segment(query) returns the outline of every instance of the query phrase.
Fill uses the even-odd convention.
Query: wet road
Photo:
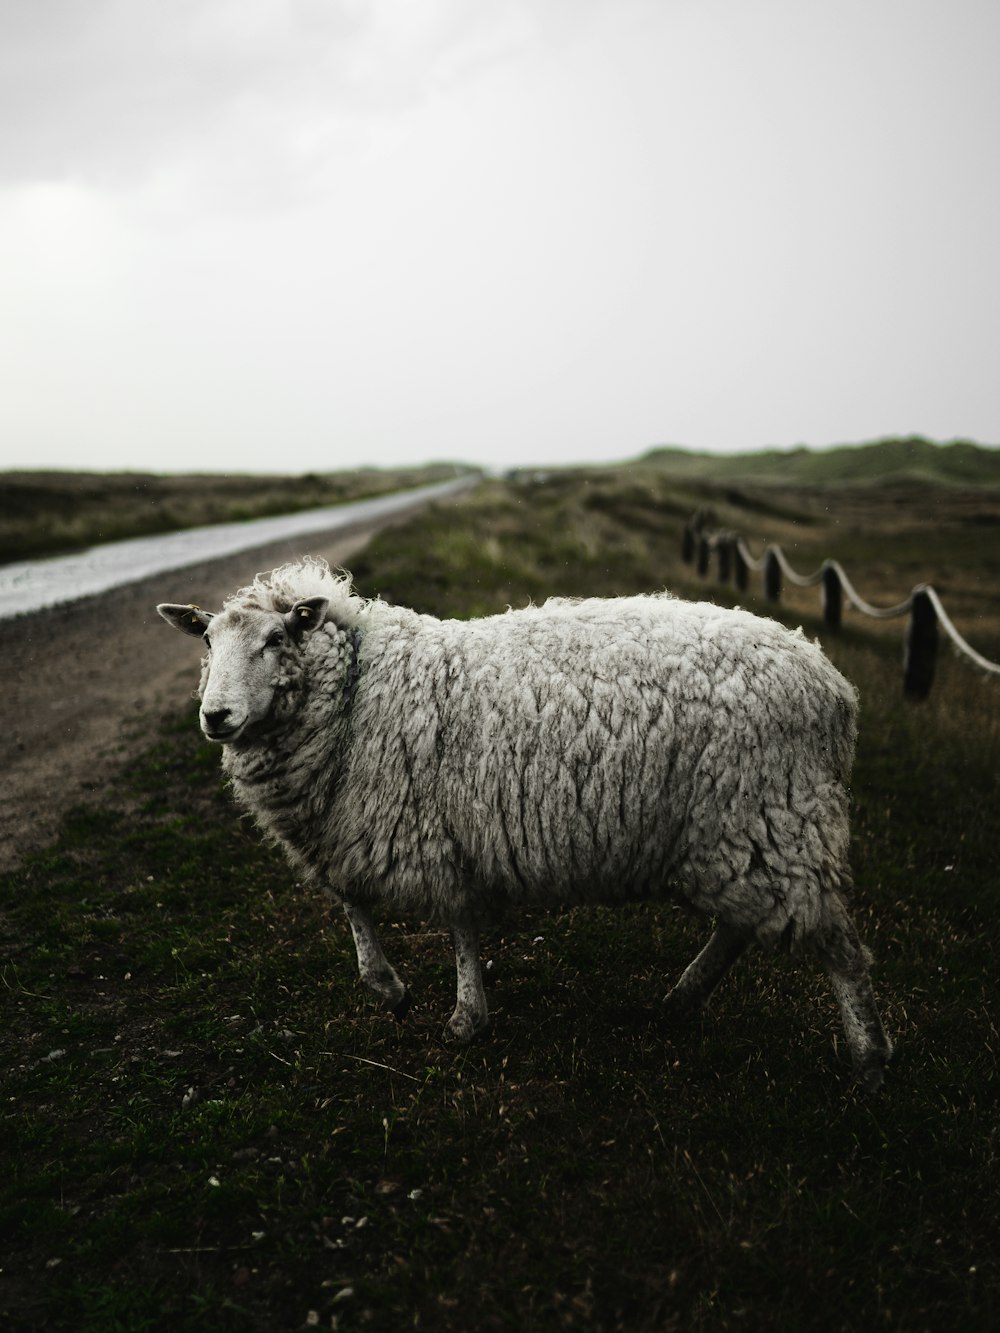
[[[288,515],[189,529],[183,531],[104,544],[73,555],[0,566],[0,619],[26,614],[65,604],[146,578],[274,543],[377,521],[419,503],[439,499],[469,486],[470,478],[464,477],[452,481],[346,504]]]

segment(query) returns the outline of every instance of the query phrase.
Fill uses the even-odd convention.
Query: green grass
[[[74,551],[94,544],[224,522],[235,522],[343,503],[452,477],[456,470],[451,464],[383,470],[373,468],[297,476],[163,475],[140,473],[35,472],[15,471],[0,473],[0,563]]]
[[[522,916],[484,939],[494,1032],[464,1052],[442,1041],[455,976],[446,938],[410,922],[385,923],[385,948],[413,987],[418,1006],[401,1026],[379,1011],[357,984],[346,925],[319,894],[304,890],[236,813],[220,783],[217,751],[200,742],[190,706],[165,719],[159,739],[124,770],[99,807],[74,811],[57,843],[0,882],[0,1053],[5,1071],[0,1132],[0,1321],[5,1327],[130,1330],[354,1328],[712,1330],[993,1329],[1000,1319],[995,1237],[1000,1180],[997,1137],[996,847],[1000,745],[996,686],[946,654],[929,701],[916,707],[900,699],[899,634],[852,621],[826,648],[862,691],[862,730],[853,793],[857,918],[877,957],[876,986],[898,1049],[883,1096],[868,1101],[851,1091],[833,1003],[821,974],[778,959],[747,959],[725,983],[705,1021],[686,1031],[664,1024],[657,1003],[706,931],[667,906]],[[660,588],[732,600],[732,591],[705,587],[679,558],[681,528],[700,491],[680,491],[656,467],[556,475],[541,485],[493,483],[380,536],[356,565],[360,589],[440,614],[479,614],[547,595]],[[804,493],[779,520],[743,505],[749,536],[798,532],[816,550],[850,524],[847,510],[820,517]],[[952,566],[958,596],[970,552],[953,560],[968,524],[941,522],[925,577]],[[890,579],[900,523],[895,505],[865,526],[866,562],[881,560]],[[978,584],[988,618],[998,616],[997,594]],[[791,614],[819,633],[816,612]]]
[[[845,445],[821,450],[804,447],[726,454],[705,454],[667,446],[651,451],[644,460],[659,466],[676,478],[722,481],[749,481],[768,484],[810,486],[892,484],[918,488],[927,484],[1000,488],[1000,449],[962,441],[940,444],[918,437],[885,439],[862,445]]]

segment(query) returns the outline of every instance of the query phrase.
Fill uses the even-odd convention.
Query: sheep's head
[[[287,613],[255,607],[232,606],[215,615],[193,606],[161,604],[156,610],[170,625],[204,641],[207,650],[201,684],[200,725],[207,739],[230,745],[252,734],[255,728],[269,717],[291,653],[295,653],[306,636],[323,623],[329,603],[324,597],[311,597],[296,602]]]

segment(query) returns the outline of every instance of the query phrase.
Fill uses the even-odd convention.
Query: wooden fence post
[[[728,583],[731,575],[732,555],[734,542],[731,535],[727,532],[719,535],[717,539],[717,561],[718,581],[724,584]]]
[[[763,570],[765,596],[769,601],[776,602],[780,601],[782,582],[781,566],[775,551],[770,547],[765,551]]]
[[[698,536],[697,553],[697,571],[700,576],[704,577],[708,571],[710,550],[708,538],[702,533]]]
[[[684,528],[682,538],[681,556],[684,563],[689,564],[693,563],[695,552],[695,536],[692,522],[688,522]]]
[[[742,592],[746,592],[748,585],[748,567],[741,551],[738,540],[733,541],[733,555],[735,582],[737,589]]]
[[[830,629],[835,631],[840,629],[842,621],[842,587],[838,573],[832,561],[825,561],[822,570],[822,604],[824,623]]]
[[[910,614],[906,629],[904,643],[904,690],[907,695],[916,699],[927,698],[933,681],[938,643],[937,615],[932,601],[926,590],[918,587],[912,593]]]

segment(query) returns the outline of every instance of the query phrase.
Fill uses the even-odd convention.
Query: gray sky
[[[1000,7],[995,0],[166,0],[2,0],[0,25],[0,466],[300,471],[452,458],[495,465],[623,458],[665,442],[716,450],[855,441],[899,433],[1000,442]]]

